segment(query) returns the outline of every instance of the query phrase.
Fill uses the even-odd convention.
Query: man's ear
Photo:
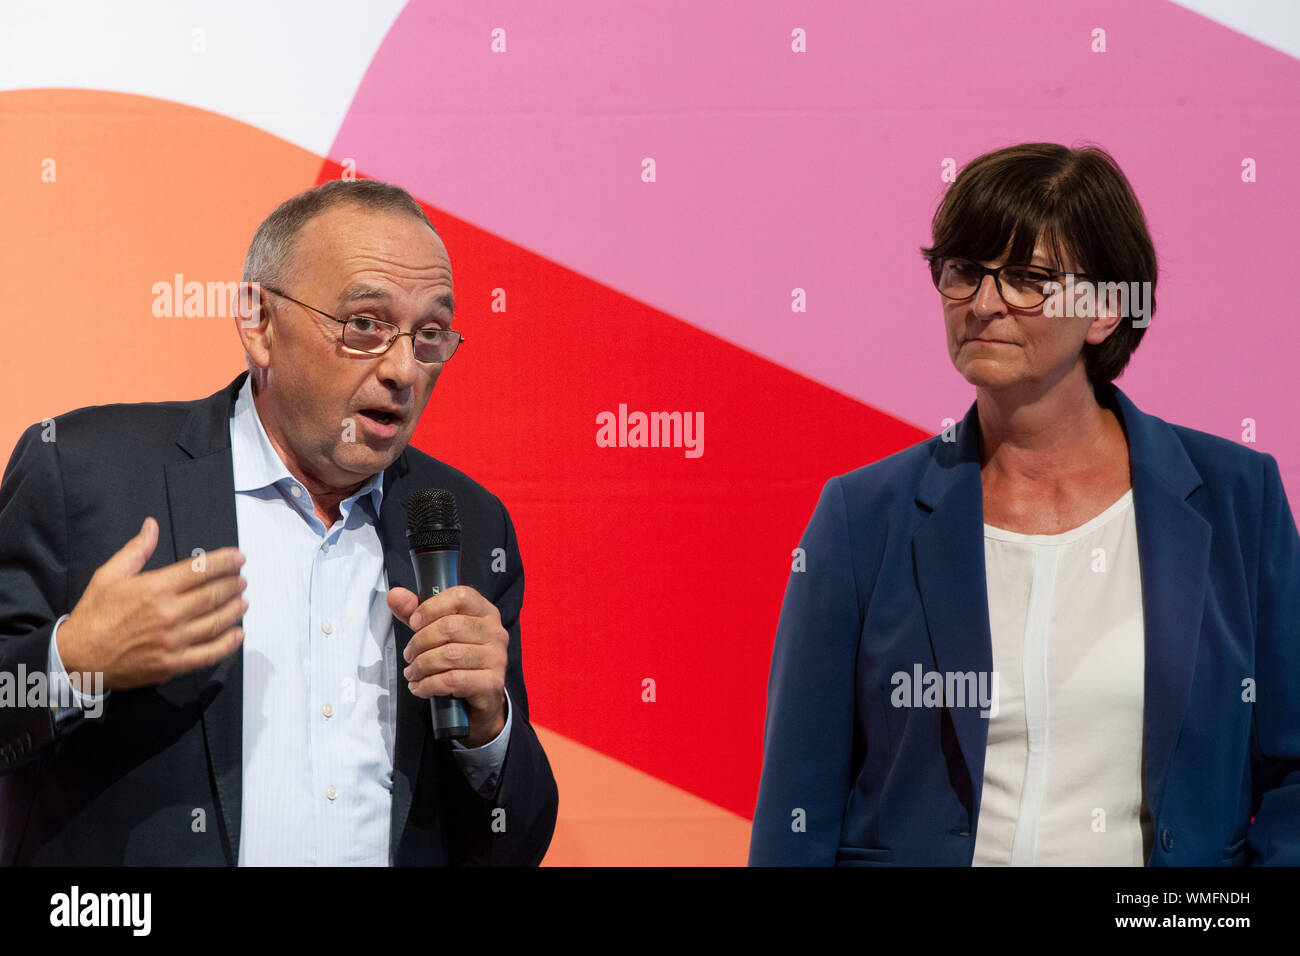
[[[235,319],[237,331],[250,362],[260,368],[269,368],[271,339],[270,311],[266,303],[266,294],[258,283],[241,282]]]

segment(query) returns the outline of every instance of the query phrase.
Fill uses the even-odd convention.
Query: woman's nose
[[[999,294],[996,282],[992,275],[984,275],[972,301],[972,308],[979,314],[995,314],[1006,311],[1006,304]]]

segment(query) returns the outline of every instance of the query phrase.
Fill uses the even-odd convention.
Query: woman
[[[1300,862],[1300,542],[1273,457],[1144,414],[1113,384],[1139,342],[1154,306],[1156,259],[1142,212],[1123,173],[1102,150],[1029,143],[981,156],[962,170],[933,218],[933,246],[923,250],[943,306],[949,353],[957,370],[976,388],[975,402],[956,429],[827,483],[805,534],[806,570],[791,574],[774,647],[760,787],[752,832],[750,864],[970,864],[1199,865]],[[1126,297],[1105,295],[1107,281],[1125,282]],[[1088,309],[1088,283],[1103,301]]]

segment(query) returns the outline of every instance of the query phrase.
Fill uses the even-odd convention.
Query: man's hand
[[[505,677],[509,637],[496,606],[470,587],[457,585],[419,603],[417,595],[405,588],[392,588],[388,594],[388,604],[395,617],[415,631],[404,653],[408,665],[403,672],[412,693],[421,698],[449,695],[462,699],[467,707],[471,734],[463,743],[469,747],[481,746],[495,738],[505,726]]]
[[[153,571],[140,573],[158,543],[158,525],[152,517],[147,517],[140,532],[96,570],[80,600],[57,631],[58,652],[68,674],[103,672],[105,689],[126,689],[152,684],[216,663],[236,650],[243,638],[242,629],[235,626],[249,605],[241,596],[247,582],[237,572],[246,559],[236,548],[224,548]]]

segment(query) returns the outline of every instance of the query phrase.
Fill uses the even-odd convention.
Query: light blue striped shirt
[[[390,865],[390,825],[396,694],[409,692],[399,674],[392,615],[386,601],[388,587],[377,523],[383,494],[383,473],[377,473],[340,504],[338,521],[328,530],[316,515],[309,492],[289,472],[267,437],[252,398],[250,377],[238,395],[230,427],[238,533],[249,607],[243,618],[243,782],[239,865]],[[507,695],[505,728],[492,742],[472,749],[453,741],[454,756],[472,786],[486,797],[493,793],[508,745],[512,716]],[[50,672],[62,675],[56,628],[51,640]]]

